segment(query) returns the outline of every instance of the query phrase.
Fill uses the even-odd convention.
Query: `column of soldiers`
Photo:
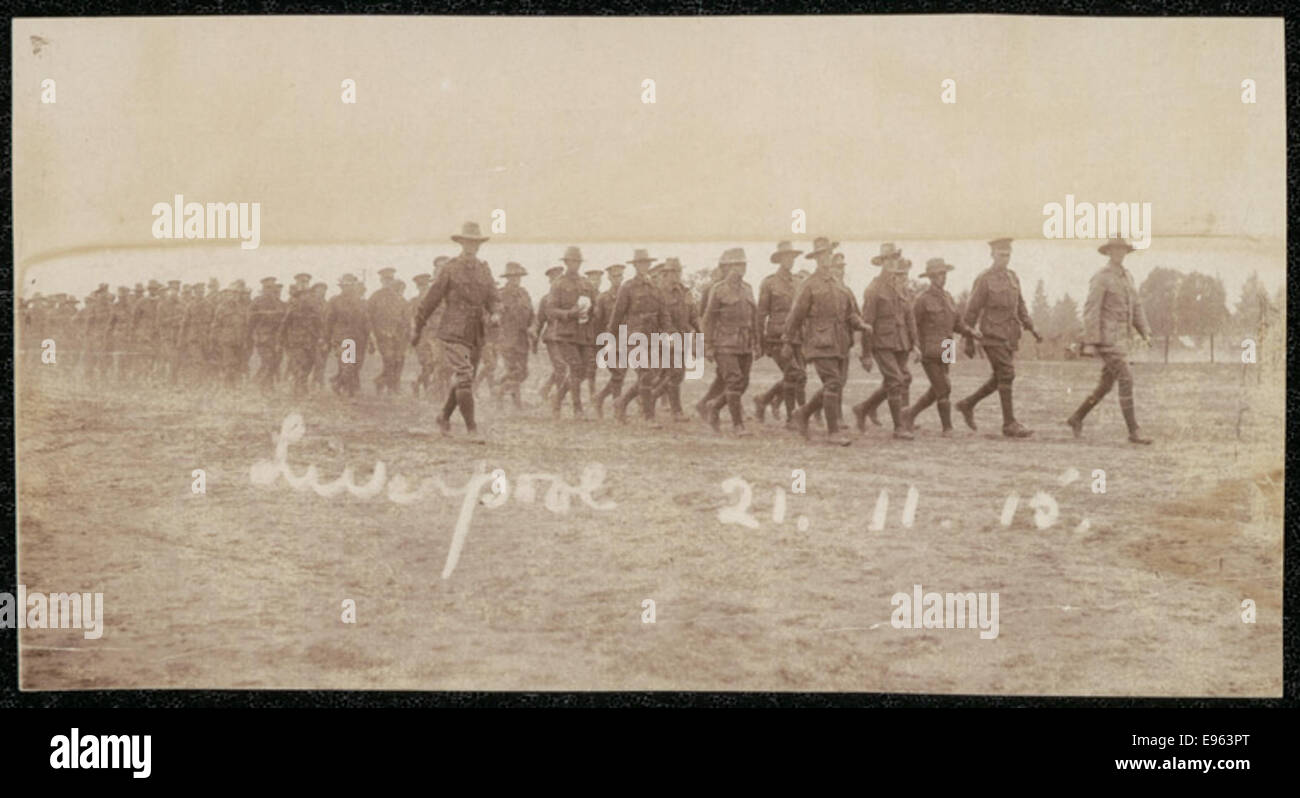
[[[881,374],[880,388],[852,408],[859,432],[878,424],[877,407],[887,405],[895,439],[912,440],[918,416],[934,404],[944,437],[953,434],[950,370],[959,334],[969,358],[980,345],[992,371],[980,388],[954,404],[968,427],[977,429],[975,411],[982,398],[998,393],[1004,436],[1020,439],[1034,434],[1016,419],[1013,389],[1017,348],[1023,330],[1038,338],[1010,263],[1011,239],[989,241],[993,264],[977,276],[963,313],[944,287],[953,265],[932,257],[921,275],[929,286],[913,294],[908,278],[912,263],[890,242],[870,261],[880,270],[859,301],[845,285],[845,262],[836,242],[819,236],[807,253],[782,240],[767,259],[777,268],[754,288],[746,281],[747,259],[743,248],[726,249],[697,297],[682,281],[682,264],[674,256],[658,261],[640,248],[627,263],[582,272],[583,252],[572,245],[547,273],[550,288],[537,304],[519,282],[528,272],[515,261],[505,265],[502,288],[477,253],[487,239],[472,222],[451,238],[463,248],[458,256],[436,258],[432,272],[413,277],[418,295],[408,300],[393,268],[379,269],[380,287],[367,299],[355,274],[342,275],[338,294],[326,302],[326,285],[297,273],[286,301],[279,280],[266,276],[256,300],[241,280],[182,286],[178,280],[118,287],[115,299],[103,283],[79,307],[75,296],[34,294],[19,305],[25,358],[39,363],[41,341],[58,340],[64,359],[93,382],[237,388],[249,382],[266,394],[278,390],[282,369],[294,397],[322,387],[328,359],[336,361],[330,387],[339,395],[355,396],[367,354],[378,354],[383,365],[374,381],[376,394],[399,394],[409,340],[421,367],[411,389],[443,403],[437,424],[446,433],[457,409],[476,441],[475,388],[482,385],[490,397],[522,409],[529,354],[545,343],[551,370],[540,391],[558,419],[568,398],[576,418],[584,418],[583,386],[601,419],[608,399],[623,424],[634,400],[645,423],[656,425],[656,406],[663,400],[674,421],[684,421],[681,389],[696,333],[703,333],[705,358],[715,364],[715,376],[695,411],[718,432],[724,410],[736,436],[749,436],[743,402],[755,360],[772,357],[781,377],[752,398],[754,414],[761,425],[769,412],[806,437],[820,416],[830,442],[848,446],[842,401],[854,344],[863,370]],[[1109,262],[1093,277],[1084,311],[1085,342],[1104,363],[1100,383],[1065,422],[1077,437],[1090,410],[1115,386],[1131,442],[1150,443],[1137,424],[1128,343],[1132,331],[1149,340],[1150,330],[1124,258],[1134,247],[1117,238],[1098,248]],[[605,385],[596,388],[600,333],[626,341],[633,335],[676,334],[666,363],[608,362]],[[910,363],[915,358],[928,380],[927,390],[912,405]],[[815,263],[813,273],[793,271],[800,256]],[[807,398],[809,366],[818,378],[818,390]],[[254,351],[260,363],[255,377],[248,372]]]

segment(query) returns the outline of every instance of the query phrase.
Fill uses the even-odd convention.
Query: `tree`
[[[1182,334],[1209,337],[1210,359],[1214,363],[1214,335],[1220,331],[1228,313],[1226,306],[1226,292],[1220,279],[1192,271],[1181,281],[1175,302],[1175,318],[1177,331]]]
[[[1049,325],[1055,339],[1059,342],[1066,345],[1080,340],[1084,333],[1078,303],[1067,293],[1056,303],[1051,312]]]
[[[1176,323],[1175,306],[1179,288],[1184,276],[1177,270],[1159,267],[1152,270],[1139,288],[1139,297],[1153,335],[1164,336],[1164,361],[1168,362],[1169,345],[1170,337],[1180,333]]]
[[[1051,308],[1049,304],[1045,289],[1044,281],[1040,279],[1036,285],[1030,313],[1035,329],[1049,341],[1055,338],[1055,331],[1051,324]],[[1037,356],[1041,357],[1038,344],[1035,344],[1035,352]]]
[[[1249,336],[1257,335],[1261,324],[1268,317],[1270,309],[1270,301],[1267,290],[1263,286],[1256,273],[1252,273],[1242,286],[1241,293],[1233,320],[1233,325],[1238,333]]]
[[[687,273],[684,280],[686,287],[691,291],[694,298],[698,303],[702,297],[703,288],[708,285],[712,278],[713,268],[705,267]]]

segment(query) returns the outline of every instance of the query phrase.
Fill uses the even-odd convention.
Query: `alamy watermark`
[[[6,592],[0,592],[0,628],[37,629],[84,629],[84,639],[99,639],[103,633],[103,593],[78,592],[70,593],[29,593],[24,585],[19,584],[16,595]]]
[[[1134,248],[1145,251],[1151,244],[1151,203],[1076,202],[1074,195],[1067,193],[1064,203],[1048,202],[1043,207],[1043,213],[1046,218],[1042,227],[1044,237],[1050,239],[1099,239],[1122,238],[1130,240]]]
[[[597,354],[597,365],[609,369],[614,368],[623,369],[627,368],[642,369],[677,368],[686,369],[685,379],[696,380],[703,378],[704,364],[700,354],[703,348],[703,333],[653,332],[649,334],[638,332],[628,333],[626,325],[619,325],[617,337],[609,332],[602,332],[597,337],[596,343],[601,347]]]

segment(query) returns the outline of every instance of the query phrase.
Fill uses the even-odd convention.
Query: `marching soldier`
[[[724,280],[712,287],[704,315],[705,337],[724,385],[723,394],[706,404],[709,422],[715,431],[720,431],[719,415],[723,404],[728,407],[734,432],[738,437],[751,434],[744,428],[742,398],[748,386],[753,359],[762,352],[761,338],[758,332],[757,306],[752,287],[742,279],[746,269],[746,258],[742,248],[731,248],[724,252],[719,262],[725,273]]]
[[[184,364],[184,370],[187,380],[196,385],[207,382],[210,376],[207,364],[207,344],[206,337],[209,330],[212,317],[213,306],[206,300],[204,283],[197,283],[192,286],[192,298],[183,318],[180,338]]]
[[[668,398],[673,421],[684,422],[688,420],[682,412],[681,397],[681,386],[685,377],[686,357],[688,353],[697,358],[703,354],[695,349],[694,334],[701,331],[699,314],[690,291],[681,281],[682,265],[677,257],[669,257],[660,266],[661,288],[666,304],[668,327],[667,332],[677,334],[680,340],[673,343],[673,362],[661,363],[662,377],[654,392],[653,403],[662,395]],[[682,365],[675,364],[677,357],[681,358]]]
[[[395,269],[386,267],[378,271],[382,286],[375,291],[367,301],[366,308],[370,328],[382,362],[381,372],[374,380],[377,395],[387,390],[391,395],[400,392],[400,381],[408,339],[409,327],[406,317],[404,303],[396,288]]]
[[[763,334],[763,353],[774,360],[782,372],[782,378],[754,400],[759,422],[763,422],[769,404],[778,410],[784,403],[787,422],[796,407],[800,390],[806,382],[806,371],[790,359],[783,358],[781,339],[784,331],[786,318],[792,305],[796,290],[796,282],[792,270],[793,263],[803,251],[794,249],[791,241],[781,241],[768,259],[778,267],[776,272],[764,278],[760,284],[758,306],[759,327]]]
[[[872,298],[885,284],[896,283],[901,279],[905,285],[906,278],[899,278],[895,271],[897,263],[902,261],[902,251],[890,242],[882,244],[880,254],[872,258],[872,264],[882,268],[880,272],[868,285],[863,296],[863,311],[872,302]],[[858,431],[865,432],[866,420],[869,419],[874,426],[881,426],[877,413],[879,405],[887,401],[889,393],[886,383],[883,379],[881,386],[874,391],[862,402],[853,407]],[[911,379],[910,371],[905,371],[903,377],[903,387],[904,407],[908,404]],[[864,352],[863,366],[866,371],[872,371],[870,352]],[[909,305],[912,298],[908,297]]]
[[[968,327],[975,328],[977,320],[983,337],[983,349],[993,370],[990,378],[973,393],[955,405],[970,429],[977,429],[974,418],[974,406],[996,390],[1001,401],[1003,420],[1003,434],[1008,437],[1023,438],[1034,434],[1015,419],[1012,387],[1015,375],[1014,359],[1023,327],[1041,342],[1041,336],[1035,331],[1022,295],[1018,278],[1007,266],[1011,255],[1011,238],[999,238],[989,242],[993,259],[992,265],[977,277],[973,286],[964,321]],[[968,356],[974,356],[975,339],[967,338],[965,348]]]
[[[324,332],[321,316],[317,311],[311,289],[297,282],[290,289],[290,302],[280,321],[277,338],[279,346],[288,357],[288,374],[291,380],[292,395],[299,398],[307,393],[309,378],[315,366]]]
[[[288,306],[280,298],[282,287],[274,276],[261,279],[262,294],[252,302],[250,317],[251,338],[259,359],[259,368],[255,379],[264,393],[273,389],[279,375],[283,351],[281,347],[281,326]]]
[[[507,370],[498,386],[498,396],[510,396],[516,409],[522,408],[520,389],[528,374],[529,332],[534,314],[530,295],[520,284],[521,278],[528,273],[518,262],[508,262],[503,275],[507,285],[500,290],[500,334],[498,346]]]
[[[667,326],[667,308],[662,294],[654,284],[648,273],[653,260],[645,249],[638,248],[629,262],[637,273],[620,287],[610,316],[608,332],[618,340],[620,324],[625,326],[628,340],[635,333],[643,333],[648,343],[652,333],[663,331]],[[626,422],[626,409],[633,397],[639,398],[643,418],[651,422],[655,419],[652,398],[655,376],[652,369],[642,366],[635,368],[636,384],[614,402],[615,417],[621,422]],[[628,370],[634,370],[629,361]]]
[[[220,360],[220,373],[226,388],[236,388],[248,361],[243,358],[249,336],[248,312],[243,304],[241,295],[244,285],[242,280],[236,280],[222,292],[210,322],[208,337],[218,351]]]
[[[372,351],[374,346],[370,336],[371,330],[363,298],[364,286],[355,275],[349,273],[343,275],[339,282],[340,294],[330,300],[325,325],[327,338],[337,358],[337,370],[332,382],[335,393],[355,396],[361,392],[359,378],[368,351]]]
[[[698,416],[704,421],[708,421],[708,409],[709,404],[724,394],[725,388],[724,381],[720,372],[715,369],[714,377],[704,396],[697,402],[695,408]],[[713,288],[721,282],[725,275],[725,271],[721,266],[717,266],[711,273],[708,283],[702,288],[700,301],[698,307],[707,308],[710,294]],[[705,347],[706,359],[712,361],[712,350],[706,334],[704,343]]]
[[[583,351],[584,359],[584,379],[588,385],[589,396],[594,400],[596,393],[597,357],[600,346],[596,343],[597,336],[604,331],[604,327],[599,326],[595,314],[595,302],[599,300],[601,283],[604,272],[600,269],[588,269],[584,274],[592,289],[593,305],[587,323],[583,325],[584,337]]]
[[[101,283],[88,301],[86,321],[87,359],[87,373],[93,382],[99,382],[106,378],[111,367],[112,349],[111,335],[112,317],[111,297],[108,284]]]
[[[487,263],[476,258],[479,247],[489,238],[480,234],[478,223],[468,222],[463,225],[461,234],[451,238],[462,246],[462,252],[447,262],[436,278],[415,316],[415,333],[412,343],[417,343],[428,317],[445,301],[446,309],[439,321],[436,334],[443,345],[443,353],[454,374],[454,386],[448,395],[438,419],[438,425],[444,434],[450,433],[450,417],[458,406],[472,440],[481,442],[476,426],[473,387],[473,383],[483,337],[484,310],[495,316],[499,307],[498,291]]]
[[[884,268],[888,273],[887,278],[879,284],[874,292],[867,292],[862,310],[862,321],[874,331],[863,337],[863,358],[870,352],[880,370],[896,438],[910,440],[913,436],[903,416],[906,405],[905,387],[910,381],[908,358],[918,342],[910,297],[906,288],[907,274],[910,263],[899,256],[888,260]],[[854,409],[861,429],[862,412],[857,405]]]
[[[1067,420],[1075,437],[1081,437],[1084,417],[1118,383],[1119,404],[1128,430],[1128,441],[1146,446],[1153,441],[1143,435],[1136,419],[1133,392],[1133,380],[1128,360],[1132,332],[1136,331],[1145,343],[1149,343],[1151,331],[1132,276],[1123,266],[1124,256],[1135,249],[1123,239],[1110,239],[1098,249],[1100,253],[1109,257],[1108,263],[1092,277],[1083,313],[1085,346],[1092,346],[1103,362],[1102,374],[1096,387]]]
[[[532,337],[533,352],[537,354],[539,342],[546,341],[548,358],[553,366],[547,379],[540,388],[540,394],[543,401],[549,402],[551,390],[561,385],[560,380],[564,373],[556,365],[563,360],[557,353],[552,351],[550,324],[547,313],[550,289],[564,272],[564,266],[554,266],[546,270],[545,275],[548,280],[548,292],[539,300]]]
[[[565,392],[572,392],[575,418],[582,418],[581,385],[585,377],[584,350],[587,334],[584,328],[589,321],[595,298],[594,288],[578,273],[583,258],[578,247],[569,246],[562,259],[566,271],[555,279],[546,298],[546,322],[548,326],[547,346],[556,375],[557,392],[552,404],[552,416],[559,419]]]
[[[844,385],[846,359],[851,348],[853,330],[860,330],[869,335],[872,329],[856,314],[851,297],[846,296],[831,268],[833,250],[839,245],[822,236],[814,240],[814,248],[804,258],[816,260],[817,268],[800,286],[787,319],[783,340],[783,357],[811,361],[823,387],[805,404],[792,413],[793,424],[807,438],[810,415],[820,409],[825,417],[829,440],[838,445],[849,445],[852,441],[840,428],[842,390]]]
[[[308,306],[318,314],[321,329],[326,331],[329,306],[326,299],[328,288],[326,283],[319,281],[310,285],[305,294]],[[310,377],[311,384],[323,390],[325,382],[325,377],[331,350],[331,343],[327,335],[322,334],[318,342],[318,346],[313,363],[313,367]]]
[[[953,297],[944,289],[947,272],[956,268],[939,257],[928,260],[922,276],[929,279],[930,287],[920,294],[913,305],[913,312],[922,359],[922,367],[929,380],[929,387],[913,406],[906,410],[904,418],[909,429],[913,428],[915,417],[931,404],[936,404],[942,427],[942,436],[947,437],[952,434],[950,398],[949,364],[955,360],[956,350],[954,332],[979,340],[981,334],[967,326],[959,316]]]
[[[185,306],[180,298],[181,284],[179,280],[172,280],[168,282],[166,291],[158,309],[159,370],[160,376],[165,369],[167,381],[170,385],[177,385],[179,378],[181,343],[181,329],[185,313]]]
[[[610,279],[610,288],[598,296],[592,322],[597,334],[608,331],[610,318],[622,283],[622,277],[625,267],[623,263],[609,265],[606,269]],[[616,402],[621,395],[626,369],[618,367],[616,358],[606,365],[610,380],[592,397],[598,416],[604,418],[603,404],[606,398],[612,397]]]
[[[132,350],[131,322],[132,314],[130,291],[126,286],[118,286],[118,300],[112,304],[109,327],[109,352],[116,354],[116,363],[115,374],[118,381],[126,381],[131,369],[130,361]]]

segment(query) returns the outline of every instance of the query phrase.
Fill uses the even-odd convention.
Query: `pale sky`
[[[467,219],[488,226],[493,208],[507,211],[507,238],[520,242],[808,239],[822,231],[843,239],[1041,237],[1042,206],[1071,194],[1083,202],[1152,202],[1154,234],[1285,238],[1285,103],[1282,20],[1120,19],[896,16],[669,19],[353,17],[15,20],[13,25],[15,261],[16,265],[86,247],[151,245],[151,207],[180,193],[197,202],[261,202],[263,244],[445,241]],[[807,212],[807,235],[791,234],[791,211]],[[41,104],[41,80],[56,80],[57,103]],[[357,81],[357,104],[342,104],[340,82]],[[956,80],[957,103],[941,103],[941,82]],[[656,103],[642,103],[642,79],[655,79]],[[1256,81],[1257,103],[1243,104],[1241,82]]]

